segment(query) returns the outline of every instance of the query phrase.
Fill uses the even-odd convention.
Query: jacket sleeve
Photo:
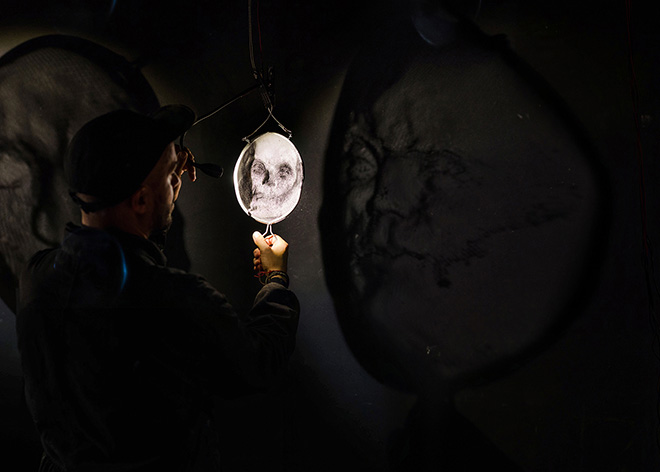
[[[252,307],[247,314],[238,314],[224,296],[214,288],[202,277],[168,269],[169,274],[162,280],[162,275],[154,277],[154,287],[159,286],[162,291],[158,310],[151,314],[149,324],[154,328],[149,335],[148,349],[150,357],[186,382],[199,385],[217,394],[225,396],[235,396],[266,388],[274,381],[293,353],[300,309],[298,299],[292,291],[274,281],[263,286],[256,296]]]

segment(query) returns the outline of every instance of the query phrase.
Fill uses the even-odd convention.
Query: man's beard
[[[165,210],[165,209],[160,213],[154,214],[154,218],[152,226],[152,230],[149,237],[150,240],[162,248],[165,246],[167,234],[172,224],[172,213],[174,206],[173,204],[169,209]]]

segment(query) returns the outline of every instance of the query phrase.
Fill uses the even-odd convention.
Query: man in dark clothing
[[[17,322],[18,339],[24,373],[27,402],[45,450],[40,471],[185,471],[218,470],[217,449],[210,424],[212,395],[236,396],[263,388],[273,380],[293,352],[299,311],[298,300],[288,288],[287,243],[278,235],[269,242],[255,232],[254,268],[262,273],[263,284],[248,315],[237,315],[225,298],[200,276],[166,267],[165,256],[150,237],[168,229],[184,171],[195,181],[192,153],[177,148],[173,141],[192,125],[195,113],[183,106],[168,106],[149,117],[121,109],[90,121],[73,138],[65,159],[65,172],[73,199],[81,206],[82,226],[69,224],[61,246],[34,254],[21,278]]]

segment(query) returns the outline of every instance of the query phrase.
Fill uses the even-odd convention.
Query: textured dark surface
[[[5,304],[0,311],[2,370],[10,375],[3,375],[0,396],[3,400],[2,416],[7,420],[0,436],[3,445],[9,440],[17,442],[18,448],[6,448],[25,460],[24,467],[36,467],[41,452],[22,397],[23,382],[20,373],[15,339],[13,314],[18,275],[29,257],[37,250],[60,243],[66,221],[79,221],[79,211],[71,201],[63,174],[62,155],[69,140],[82,124],[98,115],[117,108],[128,108],[148,113],[158,107],[158,99],[138,69],[134,68],[121,56],[93,42],[65,35],[46,35],[21,43],[0,58],[0,164],[0,278],[0,295]],[[179,247],[172,257],[174,265],[184,266],[190,262]],[[178,211],[174,215],[177,222],[170,238],[181,240],[182,217]]]
[[[552,335],[561,321],[579,314],[592,287],[585,282],[598,272],[597,251],[602,249],[610,224],[601,217],[609,211],[608,191],[595,152],[543,82],[529,72],[505,44],[466,30],[440,47],[430,47],[405,23],[387,34],[388,40],[366,48],[356,57],[345,79],[327,154],[323,206],[319,217],[327,278],[348,343],[366,368],[382,381],[418,393],[429,388],[450,392],[465,379],[513,359]]]
[[[0,267],[2,278],[10,282],[2,287],[3,299],[13,307],[12,292],[16,287],[16,275],[31,254],[44,247],[59,243],[64,222],[78,217],[78,211],[70,200],[62,168],[62,154],[74,132],[89,119],[119,107],[124,107],[151,112],[158,104],[155,95],[137,69],[132,69],[122,57],[93,43],[80,39],[57,35],[32,40],[19,46],[4,55],[0,63],[0,119],[2,123],[0,134],[0,164],[3,169],[0,180]]]
[[[456,1],[488,35],[504,35],[513,51],[533,68],[568,105],[593,142],[612,188],[612,230],[600,255],[601,269],[590,281],[596,286],[581,313],[568,316],[566,329],[550,343],[515,363],[516,369],[502,377],[502,369],[487,369],[482,374],[496,378],[488,384],[461,389],[454,396],[458,416],[431,396],[410,410],[417,397],[400,393],[374,380],[357,362],[337,322],[336,306],[327,289],[321,257],[321,234],[317,225],[329,131],[347,63],[367,41],[388,44],[384,29],[408,16],[402,2],[290,1],[260,2],[261,34],[265,62],[274,66],[277,97],[275,114],[291,131],[305,163],[306,181],[298,208],[274,229],[291,243],[292,286],[302,302],[302,317],[290,384],[280,394],[219,403],[220,433],[227,446],[227,470],[386,470],[390,456],[401,456],[421,438],[425,447],[450,446],[455,460],[490,458],[506,464],[502,456],[529,471],[658,470],[660,463],[657,442],[657,334],[645,284],[640,205],[640,171],[636,139],[643,146],[647,225],[650,250],[657,249],[660,207],[657,183],[660,176],[658,35],[652,8],[643,2],[527,2],[516,0]],[[101,3],[78,0],[3,0],[0,4],[1,39],[4,50],[40,33],[64,31],[100,39],[148,62],[144,70],[162,102],[185,102],[203,114],[247,87],[252,79],[248,57],[246,2],[136,0]],[[238,304],[245,304],[259,284],[246,289],[251,272],[251,231],[264,229],[241,211],[229,180],[211,181],[203,177],[182,192],[179,205],[186,218],[185,238],[194,270],[203,274]],[[266,118],[259,98],[251,96],[193,130],[186,139],[200,161],[215,162],[230,170],[245,143],[240,141]],[[21,378],[7,375],[0,380],[0,449],[8,463],[34,464],[38,449],[20,401]],[[454,283],[470,280],[455,272],[487,261],[503,245],[492,246],[501,233],[481,240],[480,252],[471,252],[470,266],[455,261],[440,278]],[[430,41],[444,41],[447,36],[429,30],[436,22],[419,9],[413,16]],[[502,334],[514,344],[530,336],[529,325]],[[12,313],[4,310],[0,327],[4,348]],[[409,232],[405,243],[424,249],[426,243]],[[560,220],[523,230],[541,234]],[[454,152],[441,154],[450,162],[472,154]],[[450,348],[461,350],[473,339],[457,339]],[[633,57],[637,82],[632,82],[628,64]],[[637,85],[637,107],[633,107],[631,87]],[[538,241],[538,247],[557,248],[552,241]],[[457,440],[448,443],[440,425]],[[628,26],[626,4],[633,6]],[[502,283],[490,277],[482,285]],[[545,289],[532,287],[531,293],[546,293]],[[630,30],[632,57],[627,49]],[[453,254],[463,258],[460,245]],[[524,196],[534,193],[519,186]],[[388,46],[396,57],[397,45]]]

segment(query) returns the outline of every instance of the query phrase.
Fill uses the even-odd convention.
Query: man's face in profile
[[[181,164],[176,152],[174,144],[170,143],[163,152],[159,160],[146,179],[145,184],[150,186],[154,195],[154,206],[152,214],[152,229],[156,234],[168,231],[172,223],[172,213],[174,209],[174,205],[179,193],[181,186],[180,168]]]

